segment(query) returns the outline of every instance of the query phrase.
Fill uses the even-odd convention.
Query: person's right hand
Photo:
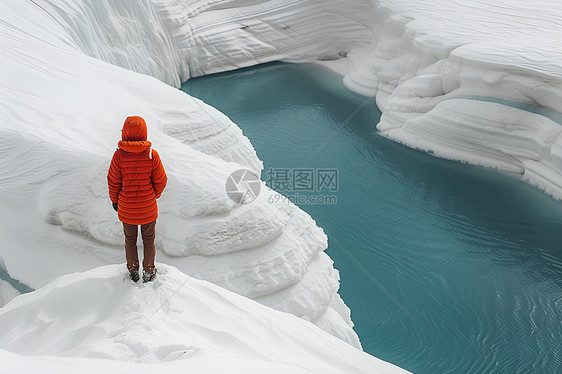
[[[115,211],[118,212],[118,203],[112,203],[112,205]]]

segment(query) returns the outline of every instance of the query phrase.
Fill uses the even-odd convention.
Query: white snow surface
[[[260,174],[263,165],[243,132],[221,112],[161,81],[176,85],[188,77],[281,58],[299,59],[334,58],[371,39],[371,32],[345,1],[207,1],[135,0],[118,2],[62,0],[4,1],[0,1],[0,188],[0,238],[0,257],[11,277],[37,289],[64,274],[124,261],[122,228],[107,196],[106,173],[125,118],[129,115],[143,115],[149,126],[149,138],[162,157],[169,178],[168,186],[159,202],[160,214],[157,224],[157,260],[178,267],[184,272],[315,323],[356,347],[361,345],[353,329],[349,311],[337,293],[340,278],[330,258],[324,253],[328,238],[309,215],[290,203],[268,203],[271,192],[264,184],[258,200],[241,206],[230,200],[225,191],[226,178],[237,169],[248,168]],[[372,5],[361,1],[356,9],[372,9]]]
[[[0,308],[2,307],[10,301],[20,294],[11,284],[5,281],[0,279]]]
[[[522,178],[557,199],[562,199],[562,140],[560,130],[562,107],[562,3],[554,0],[523,1],[513,0],[378,0],[374,12],[376,40],[371,46],[354,49],[349,55],[349,69],[344,79],[348,87],[362,94],[375,97],[383,116],[378,126],[381,134],[409,146],[426,151],[437,156],[520,174]]]
[[[132,283],[122,263],[64,276],[36,291],[19,296],[0,310],[0,355],[3,373],[30,373],[39,371],[43,373],[154,373],[303,373],[342,374],[407,373],[402,369],[378,359],[330,335],[312,324],[287,313],[280,312],[207,282],[191,278],[172,266],[158,264],[159,272],[154,282],[144,283]]]

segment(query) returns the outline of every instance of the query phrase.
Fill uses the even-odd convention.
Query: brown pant
[[[155,237],[155,228],[156,220],[150,223],[141,225],[141,232],[144,248],[143,269],[151,274],[154,270],[155,247],[154,243]],[[127,269],[130,271],[135,270],[139,271],[139,264],[137,248],[138,225],[132,225],[123,222],[124,233],[125,237],[125,248],[127,264]]]

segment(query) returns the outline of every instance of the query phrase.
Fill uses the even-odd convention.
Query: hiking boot
[[[145,270],[143,270],[143,283],[149,282],[153,280],[155,276],[157,271],[155,267],[152,273],[150,273]]]
[[[137,270],[130,270],[130,276],[133,281],[133,282],[137,282],[140,278],[139,271]]]

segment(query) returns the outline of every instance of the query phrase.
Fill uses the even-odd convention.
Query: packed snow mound
[[[41,0],[41,6],[67,34],[66,41],[89,55],[128,69],[150,75],[177,87],[188,78],[278,60],[338,59],[343,56],[354,47],[371,42],[373,36],[370,28],[373,5],[369,0],[355,0],[352,8],[346,0],[248,0],[239,1],[223,0],[195,0],[185,1],[163,0],[112,2],[94,0],[78,1]]]
[[[377,41],[371,46],[350,52],[350,68],[344,80],[348,87],[362,94],[374,96],[383,114],[378,128],[381,134],[404,144],[446,158],[521,174],[524,179],[558,199],[562,199],[562,140],[559,129],[562,122],[562,50],[558,47],[562,36],[562,2],[547,0],[531,2],[519,0],[473,0],[469,2],[445,0],[382,0],[377,2],[375,14]]]
[[[230,174],[244,167],[259,174],[263,166],[249,141],[231,120],[214,108],[150,76],[131,71],[86,55],[82,49],[87,46],[130,61],[169,61],[173,58],[156,50],[143,51],[143,58],[134,54],[148,33],[165,44],[184,20],[176,18],[163,20],[165,10],[174,13],[185,2],[143,1],[115,2],[49,1],[0,1],[0,116],[0,236],[3,240],[0,257],[11,277],[37,289],[64,274],[124,261],[122,226],[111,206],[106,185],[107,170],[125,118],[130,115],[140,115],[147,121],[149,137],[162,159],[169,178],[168,185],[159,202],[160,215],[157,224],[157,260],[175,265],[183,271],[323,326],[331,333],[358,347],[360,342],[352,327],[349,310],[337,295],[339,276],[330,258],[323,252],[327,246],[327,237],[309,215],[292,204],[267,202],[271,192],[264,184],[259,198],[250,204],[237,204],[227,196],[225,184]],[[150,25],[160,25],[162,33],[141,29]],[[98,40],[94,35],[99,31],[109,39]],[[161,73],[169,70],[157,64]]]
[[[158,275],[152,283],[132,283],[124,265],[109,265],[85,272],[67,275],[36,291],[19,296],[0,310],[0,348],[22,355],[97,358],[143,363],[157,363],[181,361],[182,368],[215,374],[215,359],[224,371],[228,366],[228,361],[232,360],[231,372],[247,373],[248,368],[268,368],[277,372],[294,373],[405,373],[405,371],[371,356],[330,335],[313,325],[292,315],[274,310],[205,281],[196,280],[171,266],[157,263]],[[65,367],[65,360],[55,361]],[[171,366],[173,373],[180,366]],[[97,361],[87,361],[96,367]],[[71,367],[77,361],[68,361]],[[130,371],[136,367],[124,367]]]

